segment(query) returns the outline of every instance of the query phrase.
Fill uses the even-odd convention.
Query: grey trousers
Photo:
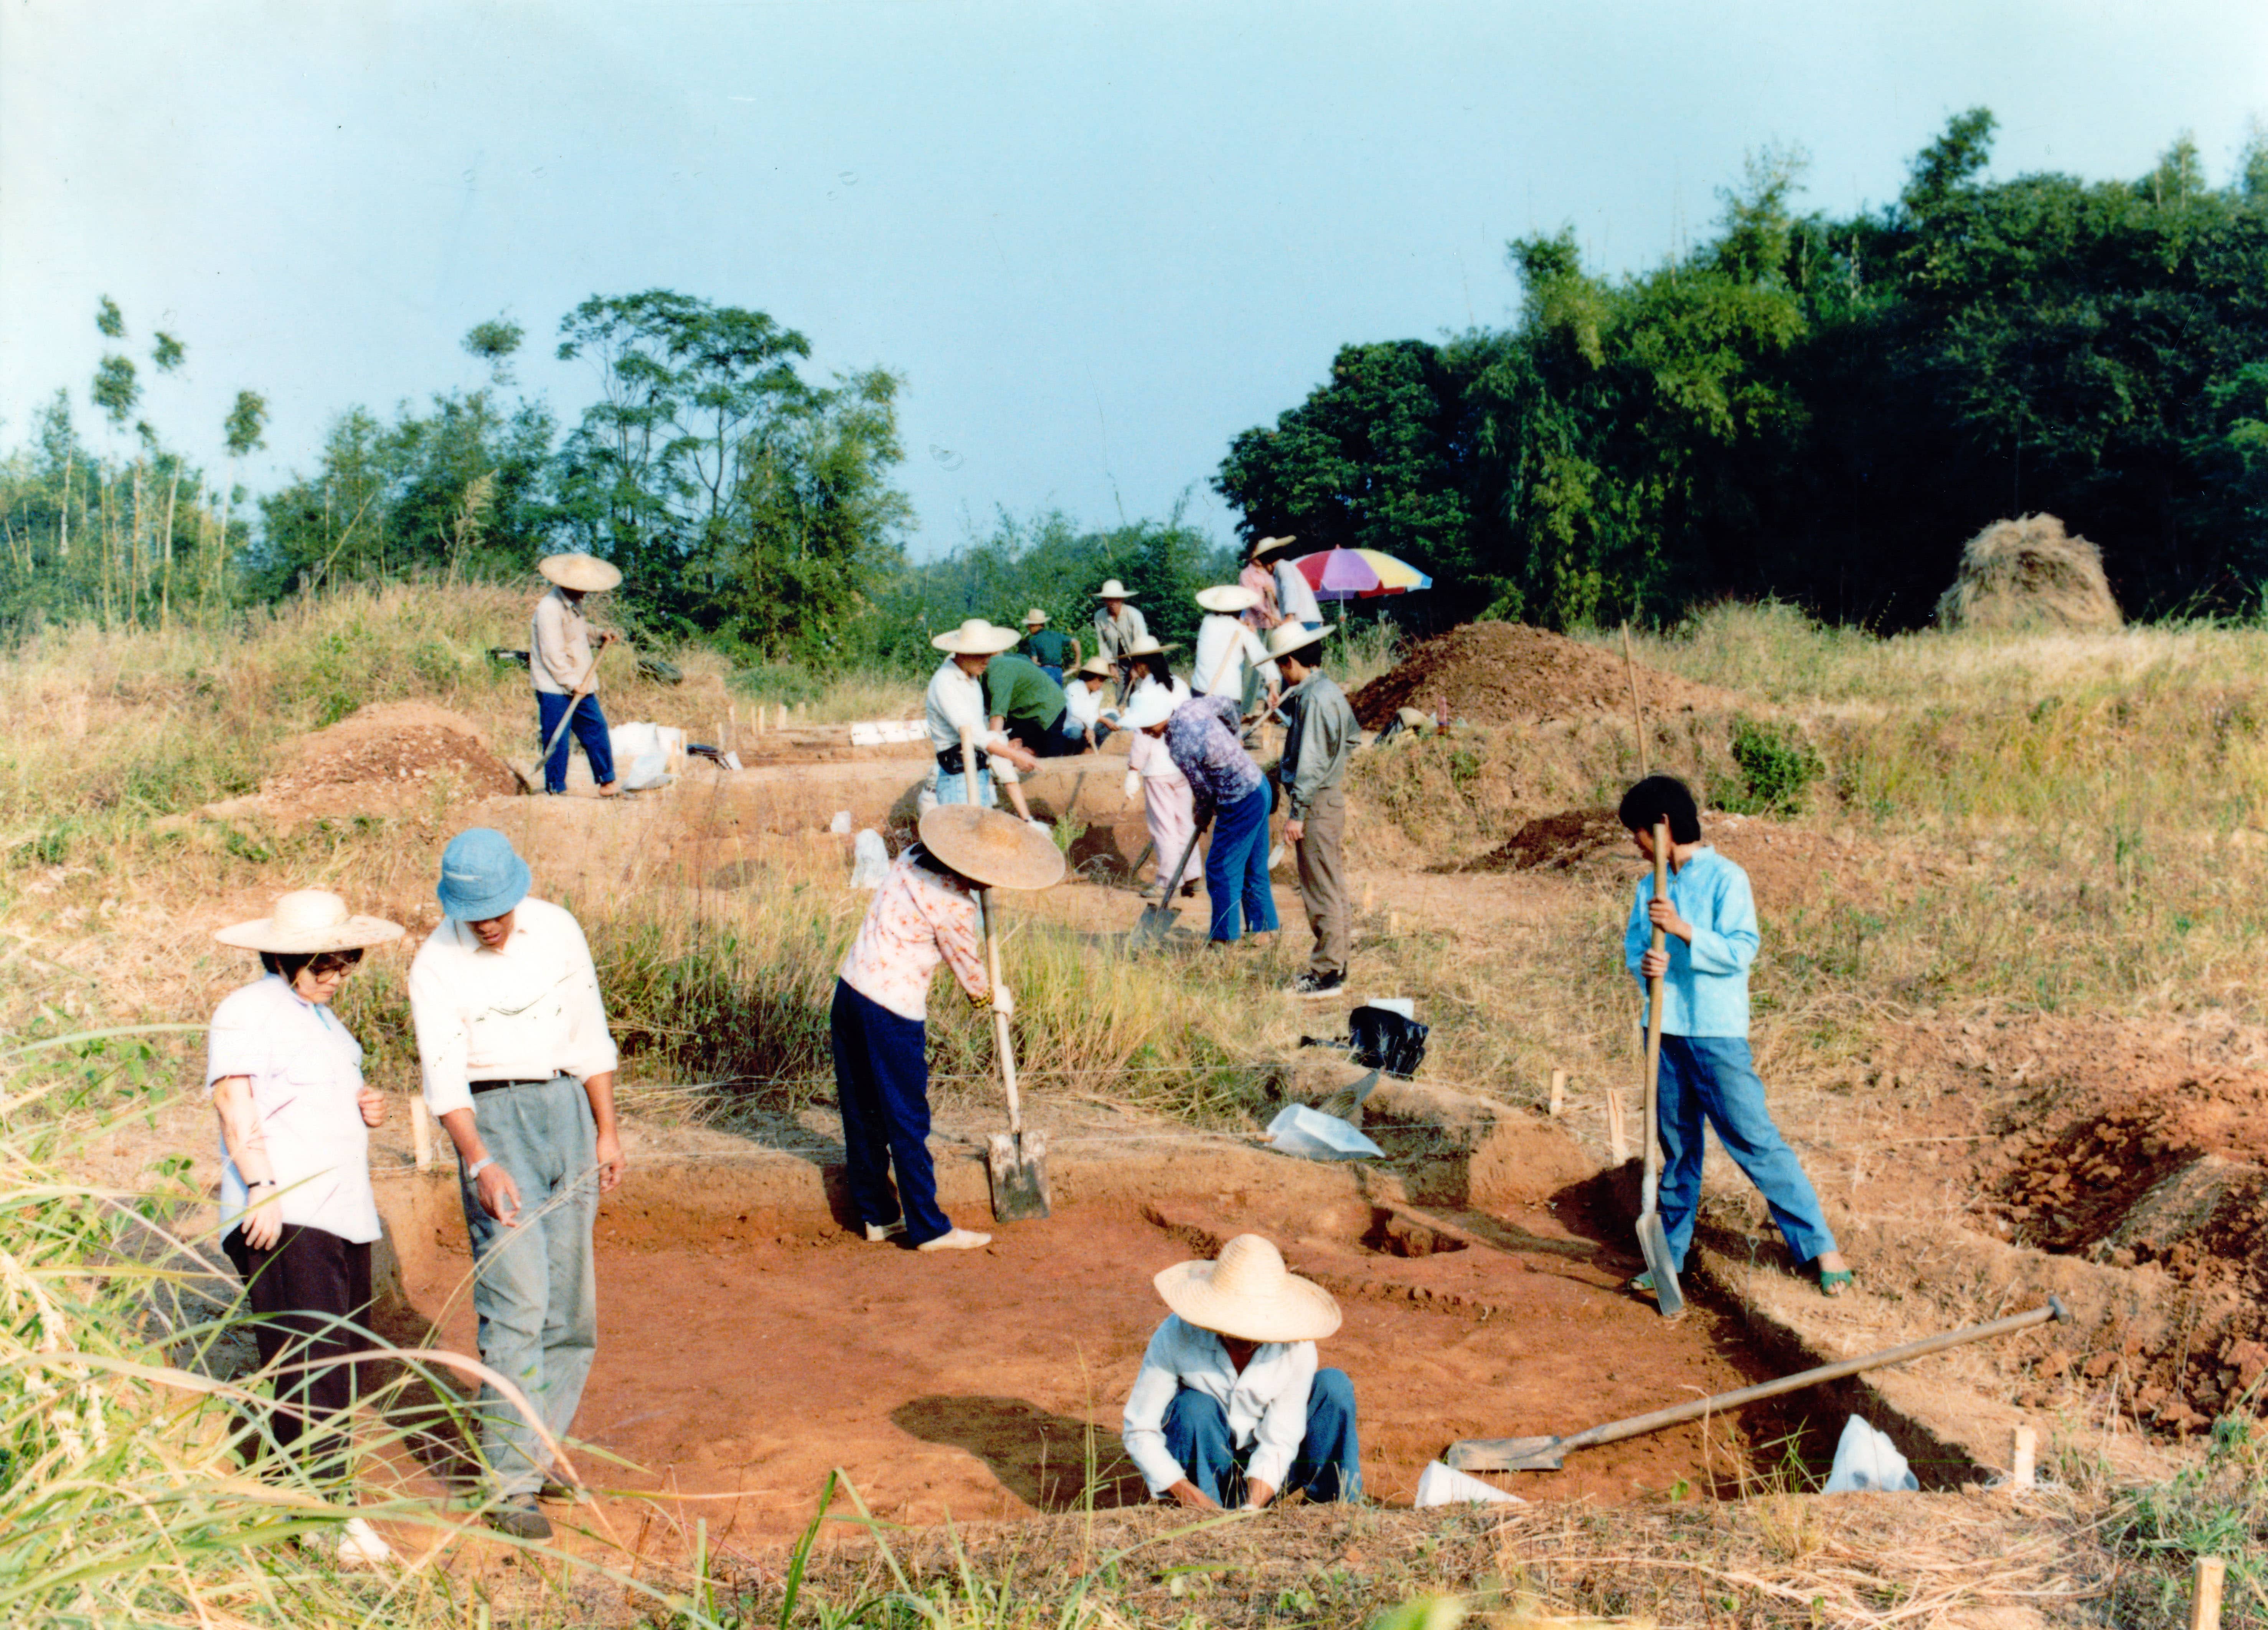
[[[1318,793],[1306,815],[1303,837],[1295,846],[1300,887],[1314,940],[1307,971],[1322,978],[1345,974],[1350,955],[1351,912],[1342,856],[1346,810],[1344,789],[1333,787]]]
[[[593,1236],[598,1205],[594,1123],[581,1081],[563,1074],[549,1081],[479,1093],[473,1097],[475,1122],[487,1150],[512,1176],[521,1198],[517,1226],[509,1227],[490,1217],[460,1173],[460,1197],[475,1262],[473,1295],[482,1361],[525,1391],[546,1430],[556,1439],[573,1421],[595,1353],[597,1324]],[[478,1405],[482,1452],[499,1494],[534,1494],[550,1467],[551,1457],[534,1425],[492,1388],[484,1384]]]

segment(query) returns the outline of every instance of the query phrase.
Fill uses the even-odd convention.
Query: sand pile
[[[2067,535],[2058,517],[2039,513],[1989,526],[1964,545],[1958,576],[1937,603],[1935,620],[1940,628],[1997,631],[2042,631],[2116,630],[2123,626],[2123,616],[2107,582],[2098,547],[2084,538]]]
[[[1458,627],[1419,644],[1399,666],[1357,690],[1350,698],[1364,727],[1380,729],[1405,704],[1432,714],[1445,702],[1452,719],[1482,725],[1612,712],[1626,716],[1631,704],[1628,679],[1619,656],[1528,625],[1480,621]],[[1648,715],[1729,706],[1730,695],[1642,666],[1638,675]]]
[[[446,709],[416,702],[365,706],[338,724],[305,736],[294,744],[283,768],[263,783],[260,793],[207,806],[202,813],[214,817],[255,814],[282,820],[395,813],[428,804],[435,796],[465,800],[519,793],[519,779],[470,721]]]

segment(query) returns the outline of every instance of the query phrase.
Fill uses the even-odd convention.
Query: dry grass
[[[1965,544],[1955,579],[1938,601],[1934,618],[1940,628],[1970,631],[2090,631],[2118,629],[2124,621],[2108,585],[2098,546],[2083,538],[2067,535],[2059,518],[2042,513],[1990,525]]]

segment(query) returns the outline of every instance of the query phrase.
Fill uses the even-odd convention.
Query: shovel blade
[[[1452,1469],[1466,1471],[1499,1471],[1562,1469],[1565,1452],[1562,1437],[1550,1436],[1460,1441],[1452,1445],[1442,1458]]]
[[[1145,907],[1129,939],[1128,948],[1130,951],[1145,949],[1164,943],[1180,916],[1178,910],[1159,905],[1150,905]]]
[[[1045,1219],[1051,1214],[1051,1199],[1046,1168],[1046,1135],[1040,1132],[1003,1132],[990,1134],[986,1154],[993,1215],[1000,1222]]]
[[[1655,1289],[1658,1309],[1666,1319],[1680,1317],[1686,1309],[1665,1228],[1658,1212],[1649,1209],[1642,1213],[1638,1221],[1638,1233],[1641,1250]]]

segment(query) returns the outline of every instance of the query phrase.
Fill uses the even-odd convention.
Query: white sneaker
[[[887,1224],[867,1223],[864,1225],[865,1239],[869,1243],[887,1243],[902,1236],[905,1231],[905,1224],[902,1220]]]
[[[955,1227],[946,1235],[922,1243],[916,1249],[924,1252],[954,1250],[974,1250],[988,1245],[992,1238],[989,1234],[976,1232]]]
[[[353,1517],[346,1522],[337,1541],[336,1560],[341,1566],[378,1566],[394,1560],[394,1553],[390,1546],[364,1518]]]

